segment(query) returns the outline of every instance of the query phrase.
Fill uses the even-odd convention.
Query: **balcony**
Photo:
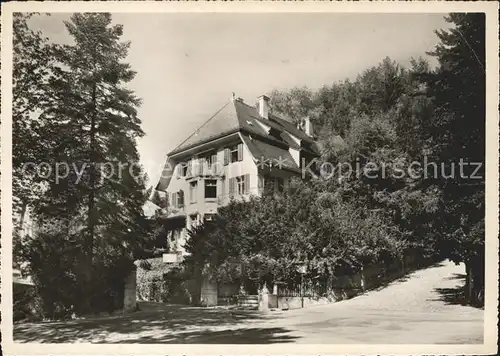
[[[193,164],[188,167],[186,175],[186,179],[198,177],[221,177],[224,175],[223,164],[218,162],[210,165],[207,162],[199,163],[195,161]]]

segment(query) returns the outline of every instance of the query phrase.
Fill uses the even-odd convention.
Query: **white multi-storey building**
[[[233,95],[232,99],[220,109],[181,144],[167,155],[167,161],[156,190],[168,198],[168,217],[171,228],[170,237],[179,256],[185,253],[183,246],[187,236],[187,229],[204,220],[210,220],[220,207],[228,203],[232,197],[236,199],[245,199],[248,195],[260,195],[264,186],[274,185],[277,189],[287,186],[291,177],[300,176],[305,166],[320,153],[315,141],[311,122],[305,117],[298,126],[270,112],[268,96],[260,95],[256,106],[251,106]]]

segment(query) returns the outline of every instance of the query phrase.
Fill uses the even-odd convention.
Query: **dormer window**
[[[301,141],[303,141],[297,137],[289,132],[288,131],[288,135],[294,140],[297,145],[301,145]]]
[[[312,150],[312,143],[302,140],[301,143],[301,147],[306,148],[304,149]]]
[[[265,124],[258,120],[256,120],[256,121],[263,130],[268,134],[270,133],[271,129],[271,127]]]
[[[281,132],[279,130],[272,128],[271,128],[269,132],[269,135],[275,139],[279,141],[283,141],[282,137],[281,136]]]

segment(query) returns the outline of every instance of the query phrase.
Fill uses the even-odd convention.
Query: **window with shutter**
[[[284,179],[282,178],[276,178],[276,185],[277,189],[279,192],[283,192],[284,190]]]
[[[209,170],[213,175],[218,174],[218,173],[217,154],[212,154],[210,161]]]
[[[224,151],[224,165],[228,165],[229,161],[229,152],[230,154],[229,148],[225,148]]]
[[[263,189],[265,184],[264,181],[264,177],[261,175],[259,175],[258,178],[258,186],[259,190],[262,190]]]
[[[203,175],[203,161],[201,159],[197,159],[199,160],[196,160],[196,170],[198,175]]]
[[[205,198],[216,198],[217,196],[217,181],[215,180],[207,180],[209,179],[205,180]]]
[[[243,195],[245,192],[245,183],[244,176],[238,176],[240,177],[236,177],[236,190],[238,195]]]
[[[177,194],[177,204],[178,208],[183,208],[184,204],[184,191],[180,190]]]
[[[190,182],[190,203],[196,203],[197,201],[197,182]]]
[[[171,204],[173,208],[177,208],[177,197],[176,193],[171,193]]]
[[[238,145],[234,145],[236,146],[231,147],[229,151],[230,151],[230,161],[231,163],[240,161],[239,160],[239,152]]]
[[[180,176],[182,177],[186,177],[187,173],[188,167],[186,162],[183,162],[179,164],[179,168]]]

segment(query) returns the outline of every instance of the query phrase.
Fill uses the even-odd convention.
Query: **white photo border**
[[[45,354],[97,355],[101,354],[168,355],[245,355],[268,354],[307,355],[330,354],[360,354],[367,355],[398,354],[427,355],[431,354],[462,355],[495,354],[497,341],[499,222],[498,218],[499,194],[499,137],[498,133],[499,123],[499,40],[498,3],[485,1],[471,2],[464,1],[412,2],[337,2],[307,1],[303,2],[275,1],[202,2],[111,1],[95,1],[41,2],[3,2],[1,18],[1,72],[2,76],[1,87],[2,98],[1,113],[1,233],[1,292],[2,346],[6,355]],[[345,345],[341,344],[319,345],[276,344],[268,345],[140,344],[64,344],[14,343],[12,327],[12,127],[12,16],[13,12],[50,12],[54,13],[95,12],[127,13],[176,12],[295,12],[408,13],[486,12],[486,66],[487,70],[486,119],[486,254],[484,328],[484,344],[468,345],[415,345],[411,344],[389,345]]]

